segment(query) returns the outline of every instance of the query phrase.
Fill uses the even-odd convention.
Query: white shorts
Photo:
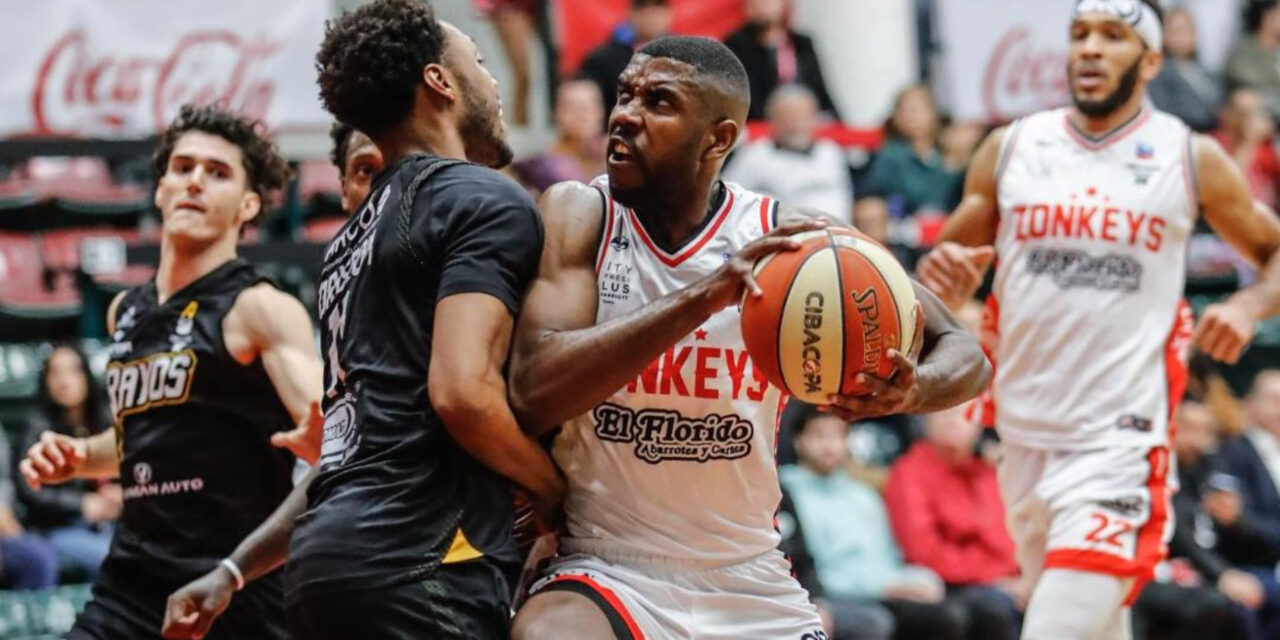
[[[1004,442],[997,474],[1006,507],[1008,528],[1017,548],[1018,562],[1024,574],[1034,582],[1045,568],[1064,568],[1135,579],[1124,605],[1131,604],[1143,585],[1152,578],[1155,567],[1167,555],[1167,544],[1172,534],[1170,471],[1170,458],[1168,448],[1114,448],[1074,451],[1059,451],[1028,448]]]
[[[577,591],[593,600],[608,617],[619,640],[827,640],[820,619],[806,592],[792,576],[790,562],[776,549],[741,564],[706,569],[664,564],[614,564],[592,555],[578,554],[556,557],[530,589],[530,595],[550,589]]]

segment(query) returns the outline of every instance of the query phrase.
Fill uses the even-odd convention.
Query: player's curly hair
[[[316,57],[320,95],[325,106],[337,119],[376,138],[404,120],[412,107],[415,87],[421,80],[422,69],[430,63],[441,63],[445,44],[445,34],[430,4],[416,0],[377,0],[326,23],[326,34]]]
[[[166,171],[170,157],[178,140],[188,132],[197,131],[221,137],[240,148],[249,188],[265,200],[271,192],[283,188],[290,175],[290,170],[275,143],[264,135],[262,122],[245,117],[216,105],[197,106],[188,104],[181,107],[178,115],[161,135],[151,162],[154,177],[159,180]]]

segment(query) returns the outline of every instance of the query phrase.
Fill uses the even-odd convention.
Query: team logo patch
[[[326,411],[319,464],[323,470],[344,464],[358,449],[360,441],[360,434],[358,430],[353,397],[347,394]]]
[[[592,414],[597,436],[603,440],[633,444],[636,457],[653,465],[666,460],[681,460],[701,462],[718,459],[731,460],[745,457],[750,453],[754,427],[752,423],[734,414],[711,414],[699,419],[689,418],[676,411],[653,409],[636,410],[611,403],[606,403],[596,407]]]
[[[189,349],[178,352],[166,352],[154,354],[124,363],[112,362],[107,367],[107,386],[112,409],[118,418],[159,406],[181,404],[187,400],[194,377],[197,361],[196,354]]]
[[[191,301],[184,309],[175,325],[173,333],[170,337],[171,347],[171,351],[180,351],[189,347],[192,341],[191,334],[194,327],[194,319],[199,307],[198,301]]]
[[[141,462],[134,465],[133,470],[133,474],[136,485],[145,485],[149,483],[152,477],[152,470],[149,464],[144,462]]]

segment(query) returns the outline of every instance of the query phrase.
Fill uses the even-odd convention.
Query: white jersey
[[[997,263],[993,294],[998,304],[997,376],[995,381],[996,423],[1002,436],[1024,447],[1070,449],[1167,445],[1171,411],[1185,383],[1185,354],[1189,339],[1190,311],[1182,301],[1187,247],[1197,209],[1191,132],[1180,120],[1146,106],[1132,121],[1100,139],[1087,137],[1070,122],[1067,108],[1038,113],[1014,122],[1004,138],[996,173],[1000,219],[996,239]]]
[[[566,422],[552,449],[554,458],[567,476],[569,490],[565,504],[568,534],[560,542],[568,553],[588,553],[614,561],[662,557],[699,565],[726,565],[776,549],[779,539],[773,521],[781,495],[776,471],[775,440],[784,395],[756,372],[744,347],[736,305],[722,310],[655,360],[637,379],[586,414]],[[619,318],[710,275],[749,242],[767,233],[775,225],[777,202],[728,182],[722,207],[694,237],[673,254],[660,249],[645,232],[635,213],[610,199],[606,177],[591,183],[605,196],[606,216],[597,262],[598,301],[597,324]]]

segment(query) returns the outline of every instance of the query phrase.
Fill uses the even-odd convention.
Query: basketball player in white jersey
[[[744,69],[726,46],[706,38],[666,37],[642,47],[620,78],[618,103],[610,118],[608,174],[588,185],[564,182],[543,196],[546,245],[541,266],[517,325],[510,376],[513,407],[525,428],[540,434],[563,422],[552,455],[567,476],[566,533],[560,538],[560,553],[531,588],[532,595],[517,615],[513,635],[517,640],[666,638],[819,640],[825,637],[818,615],[781,554],[773,519],[780,499],[774,456],[776,428],[784,397],[756,372],[744,348],[736,306],[744,290],[762,295],[750,272],[756,257],[797,246],[789,235],[827,224],[718,178],[721,166],[741,132],[750,97]],[[924,350],[918,367],[903,354],[892,354],[901,369],[893,381],[872,380],[876,398],[832,398],[831,410],[848,417],[949,407],[974,396],[989,374],[979,347],[932,294],[919,287],[924,304]]]
[[[1169,445],[1172,412],[1186,384],[1185,356],[1190,342],[1221,361],[1234,362],[1250,339],[1257,321],[1280,310],[1280,226],[1272,213],[1255,208],[1241,175],[1217,144],[1145,102],[1145,86],[1161,69],[1161,18],[1157,4],[1138,0],[1079,0],[1071,20],[1068,75],[1074,106],[1033,114],[993,133],[980,149],[968,174],[965,197],[943,231],[941,244],[920,262],[920,279],[954,305],[972,295],[993,256],[997,262],[993,292],[997,304],[996,425],[1004,443],[999,477],[1023,573],[1035,582],[1022,637],[1032,640],[1128,638],[1128,606],[1164,555],[1170,529]],[[1207,309],[1193,335],[1190,310],[1181,302],[1187,245],[1197,214],[1262,270],[1258,283]]]

